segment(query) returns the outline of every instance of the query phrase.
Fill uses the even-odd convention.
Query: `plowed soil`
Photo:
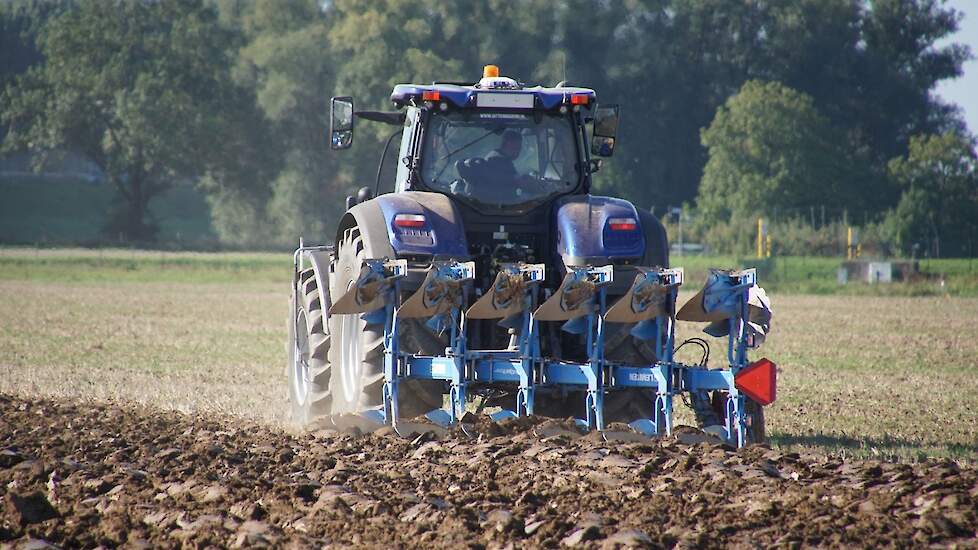
[[[719,546],[976,546],[978,471],[952,462],[896,464],[784,453],[759,445],[738,452],[690,429],[671,438],[640,442],[627,435],[581,435],[564,423],[541,420],[472,425],[467,433],[422,433],[403,438],[386,429],[368,434],[321,431],[295,435],[233,418],[198,417],[137,406],[0,397],[0,545],[43,547],[43,542],[62,547],[118,546],[241,546],[264,545],[404,547]]]

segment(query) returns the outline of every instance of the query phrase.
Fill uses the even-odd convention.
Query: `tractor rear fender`
[[[357,204],[344,214],[337,229],[335,241],[337,248],[342,241],[345,233],[349,228],[358,227],[363,235],[363,243],[366,250],[366,258],[394,258],[394,251],[387,236],[384,217],[379,205],[379,199],[373,199]]]
[[[646,243],[638,212],[630,202],[616,198],[586,195],[571,195],[559,201],[556,208],[557,252],[565,265],[598,265],[619,260],[641,260],[645,253]],[[612,221],[621,224],[612,228]]]
[[[359,228],[362,236],[367,258],[419,258],[427,261],[439,259],[454,259],[463,260],[468,258],[468,247],[461,217],[450,198],[442,194],[416,191],[385,194],[353,206],[343,217],[337,230],[336,243],[340,242],[345,231],[354,226]],[[411,221],[410,225],[399,225],[395,222],[399,219]],[[416,278],[414,273],[409,273],[408,283]]]
[[[569,197],[558,203],[556,211],[558,232],[558,252],[565,266],[600,265],[611,263],[615,265],[615,282],[610,292],[625,291],[632,278],[626,265],[639,265],[649,267],[669,267],[669,245],[665,226],[649,211],[636,208],[627,201],[615,198],[577,195]],[[633,219],[638,222],[635,231],[613,231],[609,222],[617,218]]]
[[[647,242],[644,221],[635,207],[628,201],[616,198],[586,195],[572,195],[559,200],[555,209],[556,240],[557,254],[565,266],[605,265],[614,264],[616,277],[609,293],[624,294],[634,277],[631,265],[642,265],[646,255]]]

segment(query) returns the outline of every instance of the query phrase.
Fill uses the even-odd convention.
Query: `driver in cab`
[[[520,156],[523,150],[523,136],[519,130],[507,129],[502,133],[498,147],[487,154],[484,158],[478,157],[466,160],[459,168],[459,175],[463,178],[461,187],[457,184],[451,191],[464,194],[472,194],[474,184],[481,189],[479,193],[483,200],[490,202],[512,202],[513,198],[523,196],[525,191],[535,183],[539,183],[533,173],[523,174],[517,169],[515,162]]]
[[[502,135],[499,147],[488,154],[486,158],[486,164],[491,174],[496,177],[516,182],[520,175],[515,166],[514,161],[521,155],[523,138],[520,132],[515,130],[510,129],[505,131]]]

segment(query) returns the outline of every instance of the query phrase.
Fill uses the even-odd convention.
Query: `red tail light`
[[[633,231],[637,229],[637,221],[633,218],[611,218],[608,222],[609,226],[612,231]]]
[[[424,215],[404,214],[399,214],[394,217],[393,222],[395,226],[405,228],[420,228],[424,226],[426,221]]]
[[[575,94],[570,96],[570,103],[573,105],[587,105],[589,102],[589,96],[585,94]]]
[[[423,91],[422,96],[423,101],[440,101],[440,91],[435,90],[433,91]]]

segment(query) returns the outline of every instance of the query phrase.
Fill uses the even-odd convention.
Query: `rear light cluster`
[[[448,107],[448,101],[441,101],[440,95],[440,91],[436,90],[428,90],[422,92],[422,99],[427,108],[432,108],[437,104],[440,111],[447,111]]]
[[[407,228],[423,228],[426,222],[424,215],[408,214],[397,214],[394,218],[393,223],[396,227]]]
[[[609,228],[613,231],[635,231],[637,228],[637,221],[633,218],[610,218],[608,221]]]
[[[590,95],[586,94],[572,94],[564,96],[564,104],[560,105],[559,112],[562,114],[566,114],[569,110],[567,103],[569,103],[572,107],[573,111],[578,112],[580,111],[582,106],[588,106],[590,99]]]

